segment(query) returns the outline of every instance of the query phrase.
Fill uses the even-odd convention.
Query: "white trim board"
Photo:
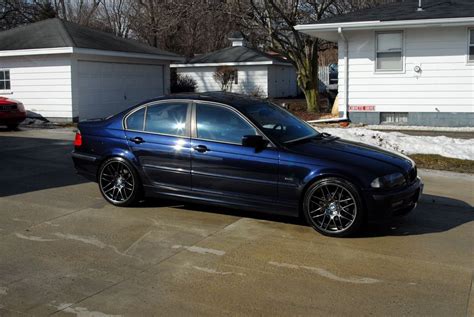
[[[179,56],[174,57],[174,56],[151,54],[136,53],[115,51],[107,51],[103,50],[87,49],[71,47],[60,47],[56,48],[29,49],[23,50],[12,50],[0,51],[0,57],[24,56],[41,55],[68,54],[79,54],[101,56],[124,57],[132,58],[153,59],[159,60],[180,61],[184,61],[184,58]]]
[[[264,65],[273,65],[292,66],[292,64],[290,63],[279,62],[273,61],[261,61],[259,62],[234,62],[212,63],[206,63],[184,64],[172,64],[169,66],[173,68],[194,67],[205,67],[226,66],[243,66]]]
[[[314,24],[296,25],[295,29],[303,33],[331,41],[337,41],[338,37],[338,30],[341,29],[345,31],[356,30],[376,30],[396,28],[418,28],[440,26],[438,27],[465,26],[474,25],[474,17],[466,17],[462,18],[452,18],[430,19],[405,20],[389,21],[381,21],[377,20],[371,21],[349,22],[337,23],[326,23]]]

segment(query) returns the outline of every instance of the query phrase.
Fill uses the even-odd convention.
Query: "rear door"
[[[143,173],[147,178],[149,184],[163,192],[175,192],[179,190],[191,190],[190,135],[190,127],[189,120],[191,109],[189,102],[180,100],[171,101],[167,100],[146,105],[127,116],[125,120],[126,135],[130,149],[138,161]]]
[[[259,133],[255,127],[245,118],[232,108],[224,105],[206,102],[196,102],[194,110],[193,137],[191,143],[192,149],[192,191],[206,193],[218,199],[235,200],[241,203],[249,203],[253,204],[265,201],[272,203],[277,203],[278,195],[278,152],[276,148],[271,147],[258,151],[254,148],[242,146],[242,136],[247,135],[254,135]]]

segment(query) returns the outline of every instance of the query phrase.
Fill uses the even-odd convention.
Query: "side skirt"
[[[199,203],[208,205],[221,206],[228,208],[239,209],[250,211],[256,211],[264,213],[272,214],[295,217],[299,217],[299,211],[297,206],[292,206],[279,204],[279,202],[274,203],[260,202],[255,201],[255,202],[219,195],[219,196],[190,190],[176,189],[171,190],[170,188],[163,190],[153,186],[145,186],[145,195],[153,197],[173,199],[195,203]]]

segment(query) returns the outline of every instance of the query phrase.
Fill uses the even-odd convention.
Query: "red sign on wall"
[[[375,111],[376,106],[374,105],[351,105],[350,107],[349,105],[349,110],[352,111]]]

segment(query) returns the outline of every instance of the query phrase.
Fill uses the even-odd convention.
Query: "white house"
[[[222,88],[219,82],[214,79],[214,73],[219,66],[228,66],[236,69],[233,82],[230,91],[235,93],[252,94],[257,93],[263,97],[283,97],[296,96],[298,93],[295,68],[287,61],[279,57],[270,55],[255,49],[247,47],[241,32],[235,32],[229,39],[232,43],[231,47],[198,56],[190,60],[186,63],[178,64],[172,64],[171,67],[176,69],[178,74],[188,76],[194,79],[197,84],[197,92],[220,91]]]
[[[6,96],[23,102],[30,116],[39,116],[55,121],[69,121],[107,116],[116,113],[141,101],[164,94],[169,92],[169,66],[172,61],[181,61],[181,57],[174,54],[133,41],[124,39],[102,32],[57,19],[50,19],[0,33],[0,96]]]
[[[403,2],[377,7],[327,19],[315,24],[297,26],[298,30],[309,35],[338,43],[339,53],[339,109],[341,118],[349,118],[352,122],[372,124],[382,123],[435,126],[473,126],[474,120],[474,1],[470,0],[433,1],[423,0],[420,7],[418,0],[408,0]]]

